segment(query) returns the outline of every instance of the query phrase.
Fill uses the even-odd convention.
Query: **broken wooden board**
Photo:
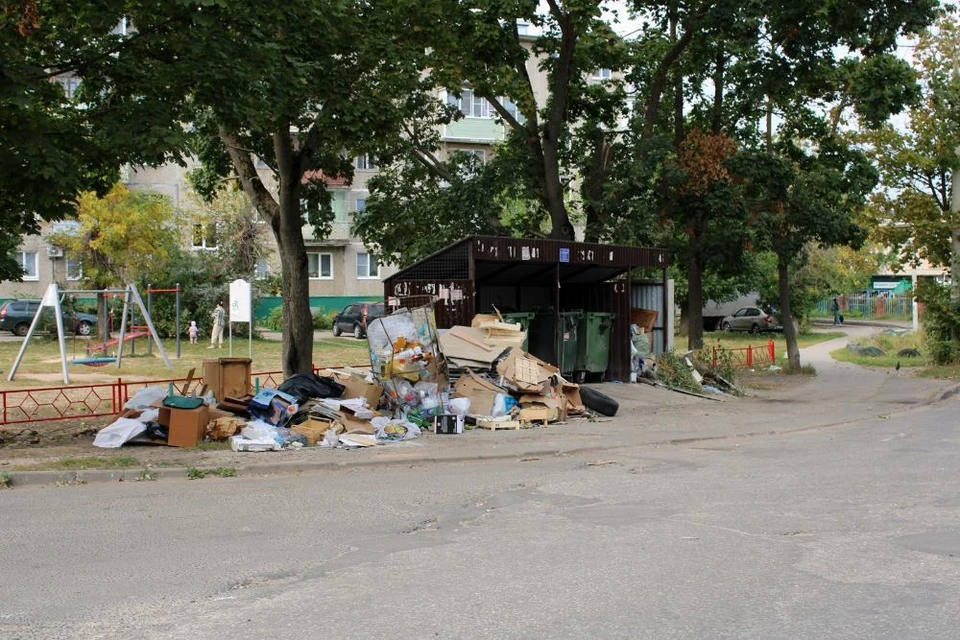
[[[476,427],[491,430],[501,430],[503,429],[518,430],[522,428],[522,424],[519,420],[505,419],[501,419],[489,417],[476,417]]]

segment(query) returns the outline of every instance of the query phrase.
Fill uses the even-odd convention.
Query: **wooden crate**
[[[209,390],[213,392],[218,402],[223,400],[227,397],[243,397],[249,395],[252,390],[250,380],[252,371],[251,366],[252,361],[248,358],[237,358],[226,357],[222,358],[203,360],[203,379]]]

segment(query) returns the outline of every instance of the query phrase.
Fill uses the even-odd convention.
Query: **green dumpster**
[[[558,367],[563,374],[570,374],[575,371],[577,354],[577,329],[583,312],[579,310],[575,311],[563,311],[558,314],[553,308],[541,308],[536,311],[531,323],[528,334],[529,352],[539,358]]]
[[[615,314],[603,312],[585,312],[578,326],[576,371],[585,373],[602,374],[607,370],[609,359],[611,330]]]
[[[531,312],[519,312],[503,313],[502,316],[505,322],[512,323],[519,323],[523,331],[527,332],[527,336],[524,340],[521,347],[524,351],[528,351],[530,326],[536,312],[529,311]]]

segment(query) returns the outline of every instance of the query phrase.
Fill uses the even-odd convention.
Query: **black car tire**
[[[354,338],[359,339],[363,338],[364,337],[363,330],[360,324],[356,324],[354,327],[353,334]]]
[[[25,323],[20,323],[14,326],[13,332],[15,336],[23,337],[27,335],[29,328],[29,324]]]
[[[85,321],[80,321],[77,327],[77,334],[81,336],[90,336],[92,333],[92,326],[89,322]]]
[[[758,334],[760,331],[759,325],[755,323],[751,326],[750,333],[754,334]]]
[[[341,335],[341,330],[338,323],[335,321],[333,324],[332,330],[332,334],[335,338]]]
[[[723,331],[727,332],[731,331],[731,326],[729,322],[723,322],[722,327]]]
[[[619,403],[615,400],[607,395],[595,389],[589,387],[581,386],[579,390],[581,399],[585,407],[602,415],[611,417],[615,416],[619,408]]]

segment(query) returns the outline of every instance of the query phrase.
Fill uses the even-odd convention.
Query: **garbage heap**
[[[438,332],[431,305],[410,310],[404,309],[369,322],[367,334],[371,365],[369,369],[345,367],[292,376],[276,387],[217,398],[204,385],[190,392],[190,380],[182,389],[155,387],[143,389],[127,403],[118,421],[98,432],[95,446],[114,447],[130,442],[190,447],[205,441],[229,441],[234,451],[267,451],[314,446],[333,448],[366,447],[414,438],[426,431],[442,434],[460,434],[469,425],[490,430],[563,422],[573,415],[587,414],[579,386],[564,379],[558,369],[521,349],[527,336],[518,323],[504,322],[500,316],[477,315],[469,325]]]

